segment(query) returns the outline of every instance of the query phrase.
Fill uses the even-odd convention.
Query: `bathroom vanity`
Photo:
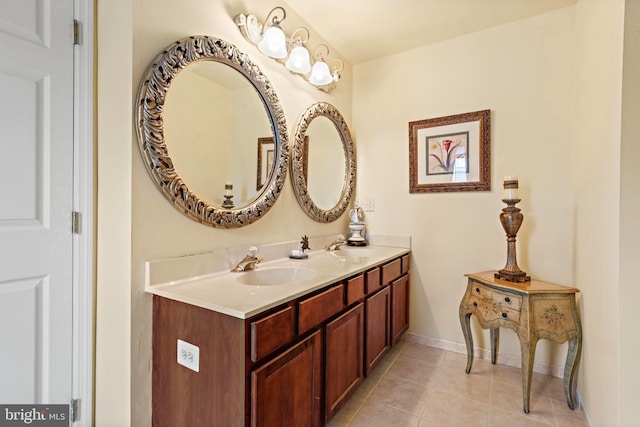
[[[153,293],[153,422],[154,427],[183,425],[196,426],[322,426],[328,422],[408,328],[409,280],[410,249],[370,246],[365,248],[346,248],[336,251],[318,251],[303,261],[283,259],[261,264],[255,271],[220,274],[175,281],[147,289]],[[199,348],[199,371],[195,372],[177,363],[177,342],[179,338]]]
[[[153,426],[322,426],[329,420],[408,327],[409,275],[409,246],[405,244],[322,251],[309,254],[308,259],[289,260],[283,250],[253,271],[242,271],[258,262],[259,257],[224,248],[216,259],[198,255],[146,263],[145,290],[153,295]],[[148,67],[138,90],[136,116],[138,144],[148,175],[169,203],[191,220],[215,228],[240,228],[259,220],[271,209],[283,188],[289,164],[294,192],[302,210],[316,222],[328,223],[338,220],[352,203],[356,177],[355,147],[344,117],[333,105],[321,101],[308,107],[296,125],[294,145],[290,151],[285,115],[273,85],[249,56],[230,43],[214,36],[192,35],[176,41],[160,51]],[[263,147],[271,147],[273,159],[270,166],[263,155]],[[191,159],[204,158],[204,167],[196,171]],[[215,110],[226,114],[210,113],[210,99],[217,99]],[[233,181],[237,188],[252,189],[233,194]],[[212,136],[212,117],[219,118]],[[284,243],[263,248],[272,252]],[[325,174],[328,158],[333,172]],[[218,171],[229,171],[226,177],[217,176]],[[237,162],[211,163],[234,158]],[[335,168],[344,159],[344,170]]]

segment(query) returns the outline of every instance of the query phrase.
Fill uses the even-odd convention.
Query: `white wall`
[[[580,381],[580,388],[593,426],[618,425],[619,401],[619,376],[618,368],[620,335],[619,330],[620,288],[620,166],[622,66],[624,19],[624,0],[601,1],[597,0],[581,0],[576,4],[577,64],[574,133],[571,144],[573,153],[572,184],[575,203],[573,226],[575,230],[575,283],[582,291],[582,313],[584,333],[584,342]]]
[[[584,343],[578,387],[593,425],[632,425],[637,419],[633,401],[637,377],[633,355],[638,346],[633,304],[638,293],[634,267],[638,258],[638,162],[640,155],[637,145],[638,102],[638,4],[628,0],[625,28],[625,1],[580,0],[574,6],[356,66],[354,70],[354,131],[359,143],[359,199],[376,198],[376,213],[369,213],[369,228],[380,233],[411,234],[413,246],[411,332],[458,343],[463,342],[456,308],[465,285],[462,273],[501,268],[505,259],[504,233],[498,222],[502,176],[517,175],[520,179],[524,223],[518,237],[519,265],[535,278],[580,287],[584,334]],[[408,194],[408,121],[486,109],[492,109],[492,189],[491,193]],[[535,360],[562,367],[567,347],[540,342]],[[501,342],[501,352],[519,356],[518,342],[512,333]],[[489,348],[487,332],[475,329],[476,345]],[[623,80],[623,30],[626,37]]]
[[[632,426],[638,422],[637,403],[637,388],[640,383],[640,371],[637,367],[637,356],[640,352],[640,340],[638,340],[638,327],[640,323],[635,302],[640,300],[640,288],[638,284],[637,265],[640,258],[640,225],[637,221],[640,217],[640,197],[637,196],[640,183],[640,145],[637,140],[640,133],[640,48],[640,2],[633,0],[626,0],[625,5],[624,65],[623,72],[621,170],[620,209],[620,304],[619,308],[620,318],[619,360],[618,373],[619,380],[618,399],[620,407],[618,421],[618,426]]]
[[[411,235],[413,256],[410,332],[459,343],[464,343],[458,318],[458,305],[467,285],[463,274],[503,268],[506,261],[506,237],[499,221],[502,204],[502,180],[505,175],[519,176],[524,222],[518,236],[518,260],[520,267],[538,279],[573,286],[573,239],[571,183],[571,125],[573,106],[575,69],[574,9],[569,7],[546,14],[504,25],[363,64],[354,67],[354,128],[359,150],[358,199],[376,198],[376,212],[368,213],[369,229],[377,233]],[[408,142],[408,122],[474,111],[491,108],[492,192],[409,194]],[[567,346],[538,344],[537,361],[561,365]],[[519,358],[520,346],[514,333],[505,330],[502,334],[501,352]],[[474,331],[476,345],[488,347],[488,332]]]
[[[132,7],[128,0],[98,2],[96,10],[99,17],[97,28],[97,50],[99,59],[97,63],[97,157],[97,231],[96,263],[97,267],[95,357],[95,426],[129,426],[131,416],[131,236],[131,182],[132,108],[131,95],[133,90],[131,78],[132,60]]]

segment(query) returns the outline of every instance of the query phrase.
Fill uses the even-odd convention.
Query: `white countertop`
[[[354,247],[344,247],[337,251],[318,250],[310,252],[308,259],[299,260],[282,258],[258,264],[257,270],[287,267],[298,267],[316,270],[318,274],[304,282],[292,284],[259,286],[242,284],[238,279],[245,275],[251,275],[252,271],[236,273],[226,271],[190,277],[163,283],[147,285],[146,289],[149,293],[222,313],[242,319],[248,318],[281,304],[366,270],[370,267],[396,258],[409,252],[409,248],[370,245],[362,248]]]

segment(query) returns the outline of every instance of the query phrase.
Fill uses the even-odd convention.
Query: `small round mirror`
[[[356,167],[355,148],[348,128],[344,119],[337,109],[328,103],[317,103],[307,109],[298,123],[293,149],[291,173],[295,193],[300,205],[308,216],[319,222],[334,222],[344,213],[350,202],[355,189]]]

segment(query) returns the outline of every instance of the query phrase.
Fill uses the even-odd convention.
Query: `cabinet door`
[[[327,325],[325,343],[326,348],[325,361],[326,370],[325,395],[325,413],[326,421],[332,418],[338,410],[364,379],[363,362],[364,307],[361,303]]]
[[[399,340],[403,333],[407,331],[409,324],[409,309],[408,305],[409,301],[409,275],[405,275],[393,282],[391,286],[391,327],[392,345],[396,343]]]
[[[322,342],[321,332],[319,331],[309,337],[282,354],[251,373],[251,425],[255,427],[262,426],[268,427],[279,426],[321,426],[320,407],[322,392],[321,367],[322,361]]]
[[[366,353],[365,364],[366,373],[368,376],[383,355],[389,351],[390,345],[390,288],[387,287],[379,292],[367,298],[365,305],[365,349]]]

